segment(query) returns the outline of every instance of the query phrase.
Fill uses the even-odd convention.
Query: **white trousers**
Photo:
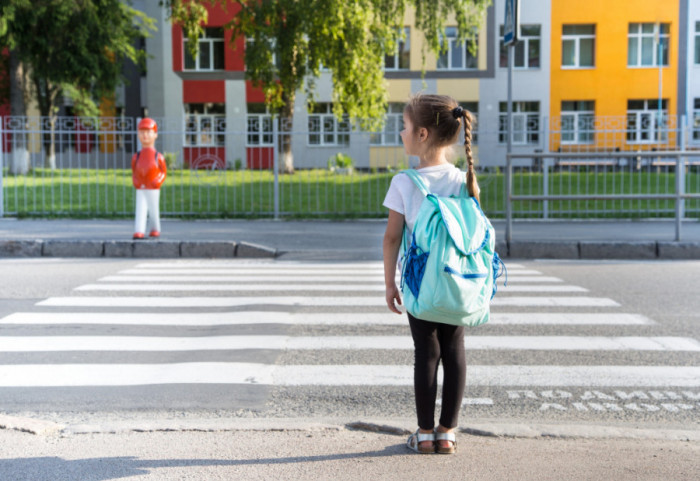
[[[159,212],[159,199],[160,189],[136,189],[135,224],[134,232],[145,234],[147,219],[150,226],[150,231],[161,231]]]

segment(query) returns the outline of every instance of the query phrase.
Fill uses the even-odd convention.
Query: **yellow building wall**
[[[98,133],[99,137],[99,144],[100,152],[105,153],[114,153],[116,150],[116,136],[112,132],[117,128],[112,122],[108,122],[103,117],[109,117],[114,118],[116,115],[116,108],[114,96],[102,98],[100,105],[100,115],[102,118],[102,128],[103,132]]]
[[[595,117],[617,117],[621,119],[617,124],[620,130],[624,130],[627,111],[627,101],[633,99],[656,99],[659,94],[659,67],[628,67],[628,33],[629,23],[670,23],[669,65],[662,68],[662,97],[667,100],[668,113],[672,116],[676,114],[678,58],[678,0],[569,0],[552,2],[550,116],[556,118],[561,116],[561,101],[595,100]],[[595,67],[588,69],[562,69],[562,36],[564,24],[592,24],[596,25],[595,44]],[[556,149],[560,141],[552,135],[552,148]],[[600,135],[596,135],[596,145],[605,141]],[[639,148],[640,144],[634,144],[634,149]]]
[[[388,80],[388,84],[387,91],[389,102],[396,102],[403,103],[407,102],[412,94],[411,89],[411,79],[392,79]]]
[[[479,80],[471,78],[472,79],[437,79],[437,90],[439,94],[448,95],[459,101],[478,101],[479,97]]]

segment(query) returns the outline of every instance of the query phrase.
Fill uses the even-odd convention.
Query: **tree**
[[[225,8],[238,10],[227,27],[232,30],[234,39],[243,36],[246,40],[245,54],[246,77],[264,90],[268,107],[281,117],[283,163],[280,168],[287,173],[293,172],[290,137],[283,134],[291,130],[293,109],[296,93],[303,88],[313,100],[314,80],[319,77],[322,67],[332,72],[334,113],[339,118],[345,114],[362,128],[375,127],[381,123],[386,113],[387,98],[383,67],[386,53],[394,50],[403,31],[403,20],[406,9],[412,7],[415,11],[415,26],[425,34],[424,55],[429,51],[437,52],[447,47],[440,42],[447,18],[452,14],[456,20],[459,41],[473,38],[491,0],[180,0],[169,0],[173,22],[182,26],[194,55],[207,15],[204,5],[220,4]]]
[[[0,46],[9,46],[20,65],[24,67],[41,115],[48,130],[44,138],[47,166],[55,167],[55,157],[53,135],[58,100],[65,94],[73,99],[78,115],[95,115],[98,111],[95,100],[111,94],[122,79],[122,63],[126,59],[139,63],[145,61],[145,53],[134,49],[134,40],[141,35],[147,35],[148,29],[153,27],[154,21],[120,0],[45,0],[29,2],[25,0],[6,0],[6,8],[12,15],[11,21],[0,22]]]

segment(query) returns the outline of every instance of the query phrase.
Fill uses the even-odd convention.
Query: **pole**
[[[508,57],[507,114],[507,132],[506,171],[505,175],[506,191],[506,242],[510,245],[512,238],[512,204],[511,200],[512,190],[512,160],[510,156],[512,148],[512,78],[513,48],[514,42],[507,47]]]
[[[273,189],[274,193],[274,220],[279,220],[279,163],[279,128],[280,116],[276,116],[273,120],[273,155],[274,185]]]
[[[676,168],[675,189],[676,193],[675,204],[675,241],[680,243],[681,237],[682,211],[682,197],[684,186],[682,171],[684,171],[683,158],[679,153],[676,157]]]
[[[4,217],[4,177],[3,179],[4,171],[4,151],[5,145],[3,133],[3,117],[0,117],[0,218]]]
[[[658,142],[661,143],[662,141],[663,116],[662,104],[663,88],[663,71],[662,69],[663,65],[662,61],[663,57],[662,54],[661,31],[661,23],[657,23],[657,27],[658,65],[659,66],[658,73],[658,130],[659,128],[658,137]]]
[[[681,115],[679,119],[680,124],[679,127],[680,136],[679,141],[680,145],[675,148],[681,151],[686,151],[686,143],[688,138],[687,135],[688,133],[686,129],[687,125],[687,119],[686,115]],[[676,173],[681,176],[681,184],[683,189],[683,193],[685,193],[685,183],[686,163],[687,157],[682,157],[682,165],[683,167],[681,171]],[[680,211],[680,215],[681,219],[685,217],[685,198],[681,199]]]

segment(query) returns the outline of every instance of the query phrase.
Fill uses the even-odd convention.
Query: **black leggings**
[[[433,429],[438,379],[438,364],[442,360],[444,374],[440,425],[450,429],[458,426],[458,419],[466,383],[466,358],[464,342],[464,327],[426,321],[418,319],[408,313],[409,321],[415,349],[414,380],[418,426],[425,430]]]

